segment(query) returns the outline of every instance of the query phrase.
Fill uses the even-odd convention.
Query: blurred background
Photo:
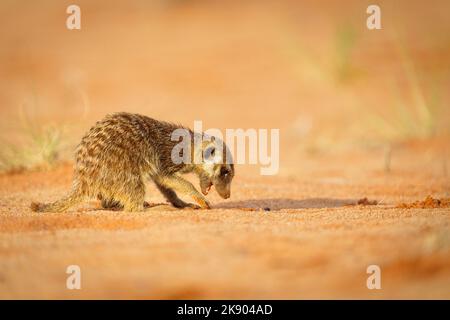
[[[450,114],[450,0],[438,1],[274,1],[102,0],[52,1],[0,0],[0,297],[39,298],[241,298],[448,298],[450,283],[449,180]],[[135,112],[192,127],[195,120],[203,120],[203,128],[280,129],[280,170],[277,176],[260,176],[259,165],[238,165],[230,199],[223,200],[213,191],[207,196],[214,208],[210,211],[171,211],[171,207],[136,214],[98,210],[98,203],[88,203],[67,213],[41,214],[29,211],[31,201],[53,202],[68,192],[72,179],[73,150],[85,131],[106,114],[119,111]],[[83,290],[65,290],[66,269],[71,263],[83,267]],[[380,264],[383,274],[382,291],[366,289],[367,265]],[[81,9],[81,30],[66,29],[67,7],[75,2]],[[380,6],[382,30],[367,30],[367,7],[374,3]],[[146,200],[152,203],[164,202],[162,195],[150,184]]]
[[[73,1],[31,1],[2,0],[0,4],[0,108],[1,170],[17,170],[49,167],[61,161],[71,161],[74,147],[85,130],[107,113],[118,111],[138,112],[159,119],[177,122],[193,127],[193,120],[202,120],[205,128],[281,128],[281,160],[280,175],[293,175],[321,170],[333,171],[370,169],[386,172],[407,170],[439,176],[447,174],[450,114],[449,104],[450,86],[450,26],[448,1],[380,1],[382,30],[367,30],[367,7],[374,1],[190,1],[186,0],[76,1],[81,10],[81,30],[68,30],[66,9]],[[260,170],[252,166],[247,172],[254,173]]]

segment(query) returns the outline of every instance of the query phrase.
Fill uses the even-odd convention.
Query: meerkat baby
[[[176,130],[183,130],[192,136],[199,135],[203,137],[203,133],[195,133],[191,130],[174,124],[155,120],[144,115],[125,113],[117,113],[107,116],[92,127],[82,139],[76,151],[76,159],[72,189],[67,196],[55,202],[47,204],[39,203],[31,203],[31,210],[42,212],[61,212],[85,200],[95,198],[101,200],[102,207],[108,209],[121,208],[126,211],[144,211],[145,184],[146,180],[152,180],[163,195],[173,206],[180,208],[209,209],[210,205],[203,195],[188,181],[179,175],[192,172],[198,175],[202,192],[205,196],[213,185],[222,198],[229,198],[231,182],[234,176],[234,165],[230,162],[229,149],[222,143],[223,148],[219,148],[213,139],[206,140],[200,139],[200,143],[195,143],[195,139],[191,139],[179,153],[185,159],[187,155],[201,161],[174,161],[174,148],[181,143],[172,139],[172,133]],[[186,203],[176,195],[181,194],[190,196],[197,204]]]

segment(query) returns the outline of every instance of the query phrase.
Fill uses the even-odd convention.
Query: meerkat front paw
[[[190,203],[187,203],[181,200],[182,199],[175,198],[177,199],[171,199],[171,201],[167,201],[171,204],[176,208],[181,209],[188,209],[192,210],[196,209],[200,209],[202,208],[198,205]]]
[[[209,203],[206,199],[195,196],[193,198],[198,205],[203,209],[211,209],[211,207]]]

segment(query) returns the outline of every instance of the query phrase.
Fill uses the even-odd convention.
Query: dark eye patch
[[[210,159],[214,157],[215,155],[215,148],[213,147],[206,149],[204,155],[205,159]]]

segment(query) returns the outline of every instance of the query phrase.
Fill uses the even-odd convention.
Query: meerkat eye
[[[224,176],[228,175],[230,171],[226,168],[224,167],[222,167],[220,171],[220,175],[223,176]]]

